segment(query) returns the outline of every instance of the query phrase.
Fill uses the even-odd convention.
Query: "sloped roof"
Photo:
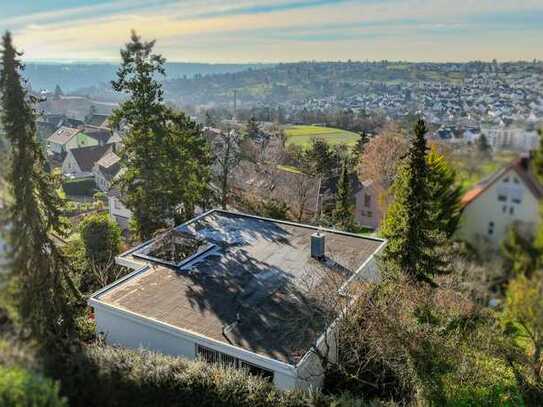
[[[108,181],[112,180],[119,172],[121,168],[120,161],[120,157],[116,155],[112,150],[103,156],[96,164],[101,172]]]
[[[522,179],[528,188],[537,199],[543,199],[543,186],[536,178],[530,169],[531,157],[521,156],[505,167],[497,171],[481,181],[465,193],[461,201],[462,206],[467,206],[476,199],[496,182],[506,173],[512,170]]]
[[[103,146],[94,146],[71,149],[70,152],[74,158],[78,165],[81,171],[86,172],[90,172],[93,168],[96,163],[106,154],[113,150],[113,146],[108,144]]]
[[[111,131],[109,129],[101,127],[90,126],[86,125],[88,126],[83,127],[82,131],[87,135],[98,141],[101,144],[107,144],[112,135]]]
[[[109,122],[109,115],[103,114],[94,114],[86,118],[86,123],[91,126],[102,127],[108,127],[109,125],[108,120]]]
[[[62,126],[56,131],[47,139],[49,142],[63,145],[70,141],[73,137],[81,131],[80,129],[73,128]]]

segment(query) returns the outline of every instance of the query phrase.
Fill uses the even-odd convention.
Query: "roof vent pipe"
[[[325,235],[318,231],[311,235],[311,257],[322,261],[325,257]]]

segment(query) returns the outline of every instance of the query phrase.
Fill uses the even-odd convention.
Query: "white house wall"
[[[535,227],[538,222],[538,201],[515,171],[511,169],[467,206],[464,210],[458,234],[463,239],[469,242],[479,249],[489,248],[494,250],[499,248],[500,242],[504,239],[508,227],[516,221]],[[520,204],[513,203],[510,197],[504,202],[498,200],[498,193],[505,184],[503,180],[508,177],[510,186],[514,178],[520,180],[519,184],[515,184],[522,192],[522,200]],[[489,232],[490,222],[494,223],[491,235]],[[510,207],[514,207],[514,213],[510,214]],[[502,211],[505,206],[506,212]]]

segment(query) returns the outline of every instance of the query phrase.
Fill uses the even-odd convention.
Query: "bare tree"
[[[234,130],[227,131],[221,132],[218,139],[215,158],[218,169],[218,176],[221,198],[221,205],[223,209],[226,209],[228,196],[230,188],[229,182],[229,178],[233,169],[240,163],[240,135]]]

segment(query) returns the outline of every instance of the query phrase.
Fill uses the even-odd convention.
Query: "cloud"
[[[485,58],[492,53],[506,59],[543,57],[542,50],[532,38],[543,35],[543,4],[538,0],[408,0],[236,0],[226,2],[221,0],[129,0],[120,0],[109,3],[31,14],[0,23],[12,27],[17,44],[23,48],[30,59],[118,59],[118,50],[128,38],[130,30],[134,28],[146,38],[158,40],[157,49],[171,60],[226,62],[253,61],[292,61],[306,59],[361,59],[460,60]]]

